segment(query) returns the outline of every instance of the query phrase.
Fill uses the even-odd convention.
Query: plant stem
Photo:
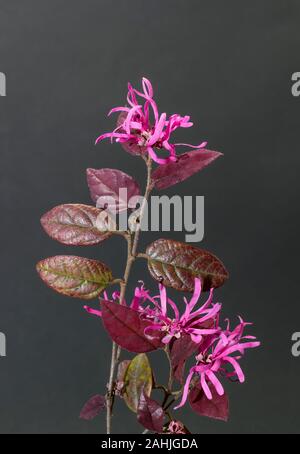
[[[169,374],[168,385],[167,387],[169,395],[171,395],[172,394],[173,382],[174,381],[173,370],[170,353],[168,345],[165,349],[165,352],[169,362]]]
[[[123,278],[120,282],[120,303],[124,300],[131,269],[134,262],[136,260],[138,244],[140,235],[143,216],[146,208],[148,199],[153,188],[153,184],[151,180],[152,161],[150,157],[144,159],[147,166],[147,180],[145,192],[141,208],[140,209],[139,222],[135,230],[134,239],[132,233],[128,232],[125,236],[127,240],[127,260]],[[113,342],[112,347],[111,363],[106,402],[107,407],[106,424],[107,434],[111,434],[112,418],[112,414],[114,402],[114,379],[117,365],[121,354],[121,348]]]
[[[113,392],[113,384],[115,368],[115,364],[114,359],[116,355],[117,344],[113,341],[112,346],[111,363],[110,368],[110,372],[108,385],[108,389],[106,399],[106,405],[107,409],[106,418],[106,424],[107,434],[111,434],[111,421],[112,417],[113,399],[114,399]]]
[[[136,257],[137,249],[141,230],[142,222],[142,221],[149,197],[151,192],[153,188],[153,183],[151,180],[152,161],[150,157],[146,160],[147,168],[147,180],[145,192],[141,208],[140,210],[139,223],[135,233],[132,251],[133,256]]]
[[[112,345],[110,372],[108,385],[108,389],[106,403],[107,409],[106,418],[106,422],[107,434],[111,434],[112,414],[114,399],[114,378],[117,364],[120,354],[120,349],[114,341]],[[126,266],[123,279],[119,282],[120,286],[120,302],[124,299],[126,287],[132,263],[132,237],[129,232],[126,237],[127,241],[127,257]]]

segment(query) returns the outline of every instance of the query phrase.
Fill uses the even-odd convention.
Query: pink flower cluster
[[[143,285],[136,287],[134,297],[129,305],[131,309],[138,311],[145,320],[150,321],[145,331],[145,335],[150,335],[154,331],[160,331],[162,335],[162,343],[169,344],[184,335],[189,335],[196,347],[195,365],[189,371],[183,391],[181,403],[175,408],[183,406],[187,399],[193,377],[197,377],[207,398],[212,399],[211,385],[221,397],[224,393],[224,389],[219,379],[220,375],[231,379],[235,378],[242,383],[245,379],[244,374],[238,362],[244,354],[246,349],[258,347],[261,343],[253,336],[244,335],[245,326],[252,324],[244,322],[239,316],[239,323],[232,331],[228,320],[225,330],[220,327],[220,314],[222,306],[220,303],[213,303],[213,290],[212,288],[205,303],[197,309],[194,309],[201,295],[201,279],[195,279],[194,293],[189,302],[184,297],[185,309],[181,316],[176,303],[167,296],[166,288],[162,285],[159,286],[160,294],[152,297]],[[87,311],[101,317],[101,311],[85,306]],[[120,294],[115,291],[112,296],[113,300],[119,300]],[[106,292],[103,297],[108,300]]]
[[[180,338],[184,334],[188,334],[195,343],[200,344],[203,340],[203,336],[214,335],[219,332],[219,328],[215,325],[215,321],[221,309],[221,304],[212,304],[213,289],[211,289],[209,297],[205,303],[201,307],[194,311],[193,310],[201,294],[201,281],[196,278],[194,295],[189,302],[184,298],[186,307],[183,315],[180,315],[178,308],[174,301],[167,297],[166,289],[163,285],[159,284],[160,295],[155,297],[150,297],[149,292],[141,288],[137,288],[135,292],[135,300],[133,301],[132,308],[141,312],[145,318],[152,322],[146,329],[144,334],[151,334],[151,331],[161,331],[164,335],[161,341],[165,344],[169,344],[172,339]],[[146,300],[152,303],[154,307],[143,307]],[[168,316],[168,304],[173,313],[173,318]]]
[[[107,138],[115,139],[119,143],[123,144],[126,149],[136,154],[149,154],[153,160],[159,164],[165,164],[171,161],[176,161],[176,146],[185,146],[193,148],[202,148],[206,146],[207,142],[203,142],[197,146],[183,143],[170,143],[171,134],[178,128],[188,128],[193,126],[189,116],[181,116],[178,114],[173,114],[168,119],[166,113],[159,114],[157,105],[153,98],[153,88],[151,82],[147,79],[143,77],[142,82],[143,91],[141,92],[132,87],[128,82],[127,106],[121,106],[111,109],[110,113],[121,112],[116,127],[112,132],[100,135],[96,140],[96,144],[100,141]],[[167,154],[166,158],[158,156],[157,151],[163,149]]]
[[[196,375],[198,375],[202,389],[208,399],[212,400],[212,394],[209,385],[210,384],[214,387],[216,391],[220,396],[224,395],[224,389],[217,375],[222,375],[231,378],[237,378],[242,384],[245,380],[244,374],[238,362],[244,354],[246,349],[258,347],[260,344],[254,336],[243,336],[244,327],[252,323],[246,323],[239,317],[240,323],[231,331],[229,328],[229,321],[227,328],[215,336],[208,337],[200,346],[196,359],[196,365],[191,368],[184,387],[181,403],[176,408],[183,406],[187,399],[192,378]],[[227,365],[231,366],[231,371],[227,370]]]

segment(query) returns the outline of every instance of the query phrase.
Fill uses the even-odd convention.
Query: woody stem
[[[136,259],[138,244],[140,236],[142,221],[150,194],[153,187],[153,183],[151,179],[152,161],[150,157],[146,157],[145,160],[147,167],[147,180],[145,192],[142,204],[140,210],[139,221],[136,227],[134,236],[130,233],[126,234],[127,244],[127,259],[123,279],[120,283],[120,303],[124,300],[127,286],[132,266]],[[114,402],[114,380],[116,369],[121,353],[121,348],[117,344],[113,342],[112,347],[111,362],[106,403],[107,407],[106,422],[107,435],[111,433],[112,419],[112,414]]]

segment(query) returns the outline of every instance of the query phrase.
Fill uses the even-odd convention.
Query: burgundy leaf
[[[112,275],[111,271],[106,265],[99,261],[75,256],[54,256],[40,261],[37,265],[37,270],[42,280],[50,287],[59,293],[73,297],[87,300],[97,297],[112,280]]]
[[[148,267],[152,277],[167,286],[169,286],[181,291],[188,291],[192,292],[194,288],[194,281],[195,277],[201,278],[203,287],[203,291],[207,291],[212,287],[216,288],[221,286],[228,278],[228,273],[223,264],[218,258],[209,252],[195,247],[188,244],[168,239],[160,239],[155,241],[147,247],[146,253],[149,257],[148,262]]]
[[[121,143],[122,148],[127,152],[133,155],[138,156],[142,155],[146,152],[146,148],[144,147],[139,146],[136,142],[132,141],[132,142],[129,141],[125,143]]]
[[[126,306],[110,301],[102,300],[101,304],[102,308],[102,319],[105,327],[113,341],[123,348],[136,353],[142,353],[158,349],[162,347],[161,340],[161,334],[155,331],[152,337],[144,334],[145,327],[149,326],[149,322],[142,319],[139,312],[129,308]]]
[[[140,195],[140,189],[138,184],[132,177],[121,171],[116,169],[93,169],[89,168],[87,171],[87,180],[92,200],[96,203],[98,208],[106,208],[113,213],[123,211],[127,209],[129,201],[131,197]],[[122,188],[124,190],[119,192]]]
[[[100,395],[95,395],[88,400],[83,407],[80,413],[80,417],[81,419],[90,420],[97,416],[106,406],[106,400],[104,396]]]
[[[152,178],[155,182],[155,187],[158,189],[165,189],[187,179],[194,174],[200,171],[222,155],[220,152],[203,149],[198,149],[179,155],[176,162],[170,162],[167,164],[157,167],[152,174]]]
[[[190,335],[184,335],[177,339],[176,339],[171,343],[170,348],[171,365],[172,365],[174,376],[179,382],[179,383],[183,383],[183,378],[185,365],[186,361],[197,349],[199,345],[192,341]]]
[[[162,433],[163,429],[164,417],[164,411],[162,407],[155,401],[147,396],[142,392],[139,402],[137,414],[137,418],[140,423],[147,429],[153,432],[158,433]]]
[[[209,384],[212,395],[212,400],[208,399],[199,385],[194,387],[189,394],[189,402],[192,408],[197,414],[211,418],[220,420],[227,421],[229,417],[229,402],[226,393],[222,396],[218,395],[214,387],[210,384]]]
[[[91,245],[99,243],[108,238],[112,234],[107,232],[101,232],[96,225],[98,217],[102,210],[96,207],[80,204],[65,204],[53,208],[41,217],[41,223],[47,234],[52,238],[64,244],[71,245]]]

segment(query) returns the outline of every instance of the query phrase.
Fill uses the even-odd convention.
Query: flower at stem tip
[[[157,105],[153,98],[153,88],[151,83],[148,79],[142,78],[142,91],[138,91],[128,82],[127,106],[122,106],[116,107],[110,110],[109,115],[116,112],[120,113],[116,128],[111,132],[100,135],[96,140],[96,144],[104,139],[109,138],[123,145],[126,150],[134,154],[146,155],[147,153],[157,164],[165,164],[171,161],[176,161],[176,147],[183,146],[200,149],[205,147],[208,142],[203,142],[198,145],[192,145],[184,143],[170,143],[171,135],[177,128],[188,128],[194,125],[188,115],[182,116],[178,114],[174,114],[168,117],[166,113],[159,114]],[[159,157],[159,151],[163,150],[167,153],[167,157]]]

